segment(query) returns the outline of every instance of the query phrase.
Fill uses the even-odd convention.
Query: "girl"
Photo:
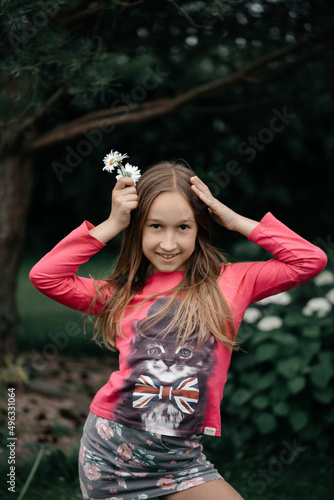
[[[96,316],[94,339],[102,331],[104,343],[110,348],[119,350],[119,370],[112,373],[108,383],[98,391],[91,404],[89,414],[83,430],[79,459],[79,475],[83,497],[93,499],[139,500],[157,497],[169,500],[240,500],[241,496],[222,478],[202,452],[203,435],[220,436],[220,404],[233,349],[237,349],[236,336],[245,310],[251,303],[299,285],[316,276],[326,266],[326,256],[323,251],[300,237],[268,213],[258,222],[239,215],[213,197],[209,189],[190,168],[180,164],[163,162],[149,168],[136,183],[129,177],[120,177],[112,192],[112,208],[109,218],[95,227],[86,221],[66,237],[31,270],[30,279],[39,290],[54,300],[73,308]],[[229,230],[237,231],[276,256],[268,261],[230,264],[210,243],[210,227],[211,219]],[[77,276],[77,268],[122,231],[124,231],[121,250],[113,275],[107,279],[95,281]]]

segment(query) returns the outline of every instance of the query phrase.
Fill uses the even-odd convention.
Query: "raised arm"
[[[267,261],[239,263],[227,266],[223,276],[238,293],[243,296],[248,305],[264,298],[295,287],[311,279],[321,272],[327,263],[327,256],[321,249],[303,238],[279,221],[269,212],[258,222],[244,217],[233,211],[213,197],[208,187],[199,178],[195,177],[191,179],[193,190],[208,207],[215,221],[228,229],[237,231],[245,236],[250,240],[272,253],[276,258]]]
[[[76,274],[80,266],[103,247],[129,224],[131,210],[137,206],[137,196],[133,178],[121,178],[116,184],[112,193],[112,206],[110,215],[107,220],[96,226],[86,221],[68,235],[61,241],[32,268],[29,275],[31,281],[37,289],[50,298],[66,306],[82,311],[87,312],[96,292],[94,281],[88,278],[81,277]],[[91,313],[96,313],[102,305],[97,302],[95,308]],[[98,287],[102,286],[106,282],[99,280]]]
[[[30,272],[29,277],[34,286],[45,295],[54,300],[64,305],[80,311],[87,312],[96,291],[92,279],[81,277],[76,275],[79,267],[86,262],[105,245],[97,239],[91,236],[89,232],[94,226],[86,221],[64,238],[33,267]]]
[[[232,210],[215,198],[212,195],[209,189],[204,182],[200,180],[197,176],[190,178],[192,184],[191,188],[197,195],[208,207],[213,220],[227,229],[236,231],[247,237],[248,237],[251,232],[259,223],[259,222],[245,217],[238,214]]]

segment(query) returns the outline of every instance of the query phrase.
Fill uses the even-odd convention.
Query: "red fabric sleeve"
[[[248,239],[254,242],[277,257],[267,261],[239,263],[226,267],[225,278],[238,292],[246,301],[248,305],[267,297],[295,287],[313,278],[323,270],[327,262],[327,256],[323,251],[294,232],[268,212],[263,218],[260,223],[249,235]]]
[[[34,286],[41,292],[50,298],[64,305],[86,313],[96,292],[93,279],[77,276],[76,273],[81,265],[89,260],[89,258],[106,245],[90,235],[89,230],[94,227],[91,223],[85,221],[62,240],[33,267],[29,273],[29,277]],[[92,313],[96,313],[101,308],[101,303],[97,303]],[[105,282],[102,280],[98,280],[98,287],[102,286]]]

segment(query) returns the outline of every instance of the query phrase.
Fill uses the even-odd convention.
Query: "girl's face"
[[[157,196],[151,206],[143,229],[142,242],[142,250],[147,259],[151,262],[154,267],[154,273],[161,272],[185,271],[185,263],[192,254],[194,250],[198,227],[192,208],[188,201],[178,192],[164,192]]]

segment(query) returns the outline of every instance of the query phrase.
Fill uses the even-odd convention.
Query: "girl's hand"
[[[209,189],[204,182],[196,176],[190,178],[191,184],[192,182],[191,188],[203,202],[207,205],[212,218],[214,221],[230,230],[236,230],[238,220],[241,216],[234,212],[215,198],[214,198]]]
[[[138,203],[138,197],[135,182],[131,177],[121,177],[117,182],[112,192],[112,209],[108,221],[118,228],[120,232],[128,226],[130,222],[130,217],[131,211],[137,207]]]
[[[190,178],[191,184],[192,182],[191,188],[197,195],[208,207],[208,209],[214,221],[230,230],[235,230],[247,237],[248,237],[251,232],[259,223],[259,222],[240,215],[233,211],[213,197],[208,187],[196,176]]]
[[[129,225],[131,211],[137,207],[138,201],[137,191],[135,187],[135,183],[133,179],[129,177],[122,177],[117,182],[112,192],[112,208],[108,219],[103,222],[89,231],[91,235],[99,240],[103,243],[107,243]]]

